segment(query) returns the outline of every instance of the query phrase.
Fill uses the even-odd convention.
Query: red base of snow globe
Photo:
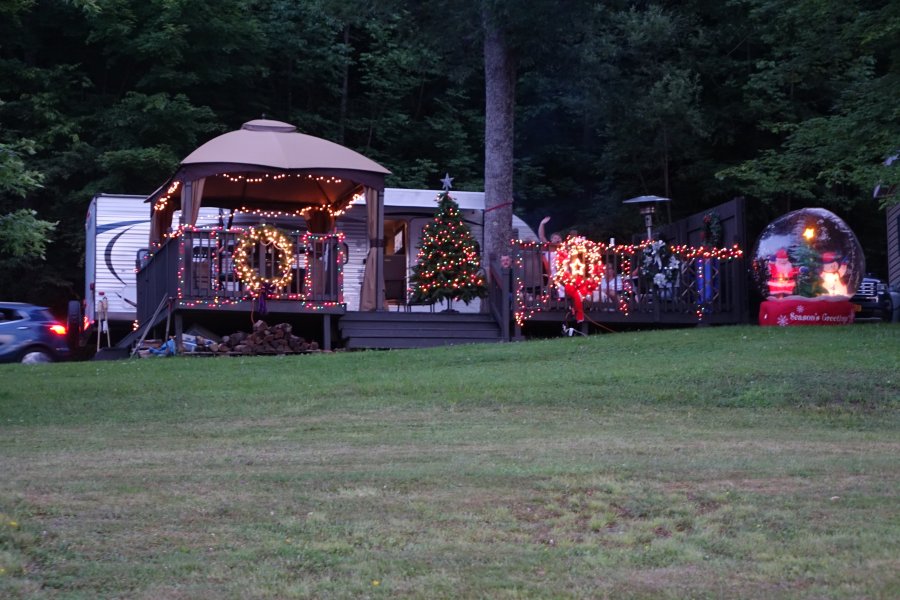
[[[855,310],[855,305],[845,298],[829,298],[825,297],[813,298],[803,298],[794,296],[780,299],[770,299],[761,303],[759,315],[759,324],[763,326],[779,326],[830,325],[846,325],[854,322]]]

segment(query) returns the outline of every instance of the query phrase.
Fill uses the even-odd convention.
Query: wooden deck
[[[415,348],[476,343],[496,343],[502,341],[500,327],[490,315],[435,312],[350,312],[340,317],[338,324],[346,349],[388,349]]]
[[[196,323],[223,335],[245,329],[258,317],[270,323],[290,322],[309,339],[317,339],[322,349],[411,348],[468,343],[491,343],[521,339],[543,328],[542,334],[553,335],[557,324],[576,326],[571,315],[571,303],[551,280],[547,257],[554,249],[547,245],[523,244],[515,248],[512,268],[503,268],[496,259],[489,266],[489,294],[483,315],[442,312],[348,312],[343,302],[342,245],[341,236],[296,236],[291,240],[294,252],[290,259],[290,275],[281,287],[269,291],[265,302],[234,273],[234,252],[243,230],[188,230],[168,240],[138,272],[138,318],[143,330],[173,321],[178,333]],[[748,321],[747,273],[742,259],[729,260],[699,256],[680,259],[677,272],[665,286],[655,285],[635,267],[643,262],[640,247],[630,253],[610,249],[601,262],[612,271],[585,300],[585,331],[637,326],[743,323]],[[253,270],[263,277],[272,277],[279,263],[271,248],[261,246],[253,252]]]
[[[174,321],[175,332],[179,333],[194,323],[225,333],[247,328],[247,319],[264,318],[276,322],[304,322],[315,330],[323,348],[331,349],[333,317],[344,314],[342,269],[344,248],[341,236],[292,234],[289,276],[283,285],[269,291],[264,302],[235,272],[235,251],[245,231],[211,228],[186,230],[172,237],[153,254],[137,273],[137,317],[142,330],[156,327],[164,322]],[[253,269],[264,278],[272,278],[281,272],[281,259],[270,245],[261,244],[250,253]],[[136,336],[130,334],[120,344],[136,342]]]
[[[490,266],[488,313],[475,315],[465,314],[414,312],[347,313],[339,317],[338,326],[346,348],[412,348],[453,344],[499,342],[520,339],[533,335],[562,335],[562,323],[584,332],[611,330],[645,326],[690,326],[747,322],[746,272],[741,259],[733,260],[698,258],[682,261],[671,285],[663,289],[650,285],[647,278],[637,278],[627,285],[608,278],[585,302],[585,323],[577,325],[571,315],[571,303],[549,282],[542,258],[550,247],[529,245],[518,249],[513,268],[505,269],[496,262]],[[611,254],[604,259],[615,266],[616,272],[629,273],[631,268],[620,263],[622,256]],[[628,260],[642,261],[642,256],[638,253]]]
[[[197,310],[210,309],[243,312],[259,311],[259,293],[248,286],[235,272],[235,252],[244,230],[214,229],[187,230],[169,240],[153,254],[137,273],[138,303],[138,321],[144,323],[150,320],[162,298],[170,298],[175,310]],[[291,313],[343,313],[342,255],[344,248],[340,236],[309,236],[294,234],[292,238],[293,254],[288,258],[289,269],[285,284],[268,291],[266,304],[272,312]],[[272,247],[261,243],[251,251],[252,268],[263,278],[281,277],[281,260]]]
[[[633,267],[643,262],[642,250],[638,249],[628,256],[610,251],[602,257],[603,264],[610,266],[611,272],[584,301],[586,330],[591,322],[601,327],[608,324],[644,326],[651,325],[681,325],[745,323],[748,319],[747,274],[742,257],[730,260],[700,256],[681,259],[669,283],[661,287],[653,284],[651,279],[642,275]],[[526,324],[553,322],[575,324],[571,314],[572,303],[558,286],[551,282],[548,257],[554,249],[551,245],[528,244],[516,248],[512,268],[504,270],[497,264],[492,264],[492,272],[500,274],[491,278],[492,309],[498,321],[502,323],[507,312],[515,325],[510,337],[519,339],[528,329]]]

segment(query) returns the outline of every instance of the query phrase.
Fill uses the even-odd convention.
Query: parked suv
[[[66,327],[53,317],[47,308],[16,302],[0,302],[0,362],[19,362],[28,363],[49,362],[66,359],[70,354],[66,336]]]
[[[887,284],[876,278],[870,277],[864,277],[851,301],[858,306],[856,320],[862,321],[869,320],[880,320],[886,322],[897,322],[900,315],[900,291],[894,290]]]

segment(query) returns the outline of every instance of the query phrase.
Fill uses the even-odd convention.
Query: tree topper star
[[[452,185],[453,178],[449,176],[449,173],[445,173],[445,177],[441,180],[443,186],[443,190],[448,191],[451,189]]]

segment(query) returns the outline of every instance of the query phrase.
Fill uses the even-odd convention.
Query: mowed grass
[[[21,598],[766,598],[897,598],[900,589],[900,326],[875,325],[825,328],[701,328],[425,350],[259,358],[164,359],[0,367],[0,597]]]

